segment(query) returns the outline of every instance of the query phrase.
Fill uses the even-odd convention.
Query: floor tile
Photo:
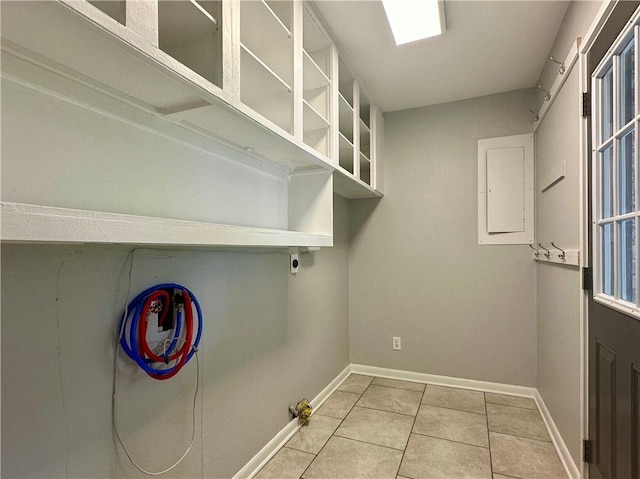
[[[416,479],[491,479],[491,465],[488,449],[420,435],[412,434],[409,441],[400,469],[399,474]]]
[[[532,398],[528,398],[505,395],[501,394],[489,393],[485,393],[486,401],[488,403],[498,404],[502,405],[525,408],[530,409],[537,409],[536,403]]]
[[[255,477],[255,479],[299,479],[303,473],[311,463],[315,457],[314,455],[284,447],[263,467]]]
[[[365,407],[403,414],[414,415],[417,413],[422,395],[422,392],[372,385],[365,391],[357,404],[360,406]]]
[[[328,440],[340,424],[341,420],[336,418],[314,414],[309,422],[306,426],[302,426],[296,434],[287,442],[286,447],[310,453],[317,454]]]
[[[343,391],[351,392],[353,393],[362,394],[373,380],[374,378],[370,376],[366,376],[354,374],[349,375],[337,389]]]
[[[316,412],[316,414],[342,419],[345,417],[361,396],[358,394],[337,390],[332,394]]]
[[[414,422],[414,418],[410,416],[371,409],[363,408],[356,406],[352,410],[342,423],[334,435],[361,441],[402,450],[405,448]]]
[[[490,436],[493,470],[497,473],[524,479],[566,479],[566,475],[552,443],[550,442],[518,437],[492,432]]]
[[[421,392],[425,390],[425,384],[408,381],[395,380],[391,379],[383,378],[376,377],[372,384],[381,386],[392,387],[417,391]]]
[[[551,441],[541,416],[537,409],[534,410],[516,407],[498,405],[489,403],[486,405],[489,428],[489,431],[542,440]]]
[[[422,404],[428,404],[434,406],[444,407],[482,414],[485,414],[485,404],[484,393],[476,391],[438,386],[428,385],[423,395]]]
[[[321,478],[326,479],[332,478],[367,479],[395,479],[403,452],[392,449],[334,436],[329,441],[301,477],[307,479]]]
[[[512,476],[507,476],[499,474],[495,474],[494,472],[493,477],[493,479],[519,479]]]
[[[421,434],[483,447],[489,447],[486,416],[479,414],[427,405],[422,405],[417,415],[413,431],[414,433]]]

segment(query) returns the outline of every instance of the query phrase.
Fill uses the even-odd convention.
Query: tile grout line
[[[358,400],[353,404],[349,410],[342,419],[338,418],[333,419],[340,419],[340,422],[334,431],[323,445],[315,456],[315,457],[299,477],[301,479],[318,457],[322,451],[328,443],[332,437],[334,437],[336,432],[342,424],[346,418],[369,387],[373,381],[372,379],[363,392],[359,394]],[[354,373],[350,373],[335,390],[338,391],[340,386]],[[330,417],[329,415],[324,417]]]
[[[482,446],[465,442],[453,440],[454,439],[443,438],[438,436],[434,436],[427,434],[417,432],[413,432],[411,433],[419,436],[426,437],[427,437],[443,441],[451,442],[452,443],[464,445],[481,448],[486,450],[490,450],[489,446]]]
[[[480,413],[472,411],[465,410],[452,407],[443,406],[430,404],[426,403],[420,403],[421,407],[423,405],[431,407],[444,409],[461,412],[469,413],[484,416],[486,416],[486,410],[485,408],[485,413]]]
[[[392,411],[366,406],[355,404],[354,407],[356,406],[361,408],[366,409],[393,414],[397,414],[402,416],[411,417],[415,417],[415,415],[403,413]],[[416,414],[417,416],[417,412],[416,410]],[[419,406],[418,409],[419,411]]]
[[[419,404],[418,405],[418,409],[414,418],[411,428],[409,432],[409,436],[407,437],[407,441],[403,450],[401,459],[396,472],[396,478],[400,474],[400,470],[402,466],[408,445],[410,439],[414,429],[418,414],[419,414],[422,401],[424,397],[426,390],[426,384],[425,388],[422,392]]]
[[[487,428],[487,436],[489,448],[489,457],[490,469],[491,477],[493,478],[494,471],[493,468],[493,464],[491,446],[491,440],[489,427],[488,414],[486,397],[486,393],[484,391],[483,393],[484,405],[486,422]]]

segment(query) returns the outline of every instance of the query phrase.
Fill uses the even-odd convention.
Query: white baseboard
[[[443,376],[407,371],[355,364],[350,364],[326,387],[310,402],[316,410],[339,386],[351,373],[407,381],[432,384],[530,398],[534,399],[537,405],[564,468],[570,479],[580,479],[580,473],[571,456],[541,396],[536,388]],[[277,452],[297,431],[298,422],[295,418],[290,422],[249,461],[232,479],[251,479]]]
[[[442,376],[408,371],[399,370],[354,364],[352,364],[350,369],[352,373],[408,381],[433,384],[494,393],[505,394],[522,397],[535,398],[536,389],[532,387],[519,386],[506,384]]]
[[[581,474],[573,459],[552,418],[540,393],[536,389],[534,398],[551,438],[565,471],[570,479],[579,479]]]
[[[262,467],[280,450],[298,430],[298,419],[293,419],[250,460],[246,465],[235,474],[232,479],[250,479],[259,472]],[[350,365],[348,365],[337,377],[314,398],[311,401],[312,408],[317,409],[331,395],[350,373]]]

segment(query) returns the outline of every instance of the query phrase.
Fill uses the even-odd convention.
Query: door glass
[[[612,222],[601,226],[601,248],[602,254],[601,258],[602,284],[602,291],[604,294],[613,295],[613,266],[614,262],[613,253],[613,227]]]
[[[620,128],[628,123],[634,116],[635,93],[634,70],[634,41],[632,37],[620,56],[620,108],[619,112]]]
[[[613,171],[612,152],[613,148],[609,145],[601,154],[602,159],[601,172],[601,190],[602,200],[601,204],[602,212],[602,218],[608,218],[613,216],[613,189],[612,185]]]
[[[604,141],[612,136],[613,132],[613,69],[611,66],[604,75],[601,81],[601,141]]]
[[[620,140],[620,147],[618,166],[618,192],[619,214],[624,214],[629,213],[635,210],[635,186],[634,163],[634,131],[632,130]]]
[[[635,265],[635,219],[631,219],[620,222],[619,238],[620,246],[619,244],[620,258],[619,270],[620,286],[620,299],[630,302],[635,303],[636,299],[636,290],[635,286],[636,282]]]

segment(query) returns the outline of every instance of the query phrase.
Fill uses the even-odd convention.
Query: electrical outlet
[[[290,254],[290,271],[292,274],[296,274],[298,272],[299,268],[299,259],[298,254]]]
[[[401,337],[393,337],[392,340],[392,346],[393,350],[401,350]]]

